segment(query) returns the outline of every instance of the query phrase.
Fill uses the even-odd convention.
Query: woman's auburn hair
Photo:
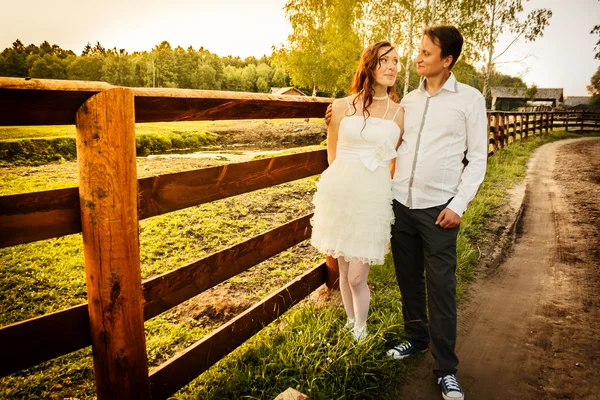
[[[378,57],[379,49],[389,47],[389,50],[382,55],[384,55],[395,49],[389,41],[380,41],[366,48],[363,52],[360,59],[358,68],[353,77],[350,89],[351,94],[358,94],[352,101],[352,105],[355,114],[356,110],[356,104],[360,99],[363,103],[363,114],[366,120],[370,115],[368,109],[373,103],[374,90],[373,87],[376,84],[375,73],[380,64],[380,55]],[[398,101],[398,97],[395,93],[395,85],[387,88],[387,93],[393,101]]]

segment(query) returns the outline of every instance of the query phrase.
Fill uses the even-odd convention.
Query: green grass
[[[372,267],[369,282],[372,292],[369,328],[372,334],[363,344],[355,345],[349,336],[339,333],[345,317],[343,309],[333,301],[306,301],[295,307],[180,391],[175,398],[188,399],[258,399],[273,398],[288,387],[294,387],[316,399],[369,399],[394,398],[394,388],[414,362],[395,362],[384,357],[386,346],[403,338],[402,317],[399,311],[401,302],[390,255],[384,265]],[[140,236],[142,273],[145,278],[167,271],[309,212],[316,177],[305,179],[140,221]],[[0,326],[86,302],[81,235],[71,235],[0,250]],[[154,367],[202,337],[221,323],[202,314],[203,306],[212,302],[240,310],[267,295],[318,263],[323,258],[304,242],[184,304],[145,323],[149,364]],[[507,190],[525,177],[527,159],[535,148],[545,143],[577,135],[558,132],[541,138],[533,138],[511,145],[490,159],[485,182],[463,217],[458,245],[458,262],[459,298],[473,276],[479,256],[476,243],[485,238],[487,221],[506,200]],[[90,350],[84,349],[0,379],[0,398],[90,398],[94,396],[93,373]],[[0,171],[0,194],[4,195],[76,185],[76,163],[67,162],[37,167],[17,167]],[[188,159],[163,161],[138,159],[138,175],[143,176],[201,167],[205,161]]]
[[[246,122],[253,123],[273,124],[274,125],[287,123],[291,121],[295,122],[299,119],[274,119],[270,120],[231,120],[209,121],[194,121],[172,122],[150,123],[136,123],[136,134],[143,134],[163,132],[209,132],[213,129],[218,128],[222,128]],[[74,125],[65,125],[63,126],[18,126],[0,127],[0,141],[13,139],[71,137],[75,137],[76,134]],[[309,121],[316,122],[324,122],[324,119],[313,118]]]
[[[278,125],[300,121],[296,119],[277,119],[270,120],[201,121],[189,122],[141,123],[136,124],[136,152],[138,156],[144,156],[182,150],[185,151],[196,150],[216,145],[219,137],[218,132],[238,131],[246,129],[256,129],[256,126]],[[62,162],[76,159],[75,126],[20,126],[18,127],[0,127],[0,167],[9,167],[15,165],[40,165],[52,162]],[[322,122],[322,119],[312,119],[313,122]]]

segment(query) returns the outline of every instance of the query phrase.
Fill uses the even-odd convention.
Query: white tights
[[[370,266],[366,263],[358,262],[348,262],[344,260],[343,256],[338,257],[340,293],[341,292],[343,302],[347,315],[350,320],[354,320],[354,329],[361,329],[365,327],[370,303],[370,291],[367,284],[367,280]]]

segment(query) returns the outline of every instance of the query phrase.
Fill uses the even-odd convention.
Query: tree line
[[[174,48],[165,40],[150,51],[128,53],[123,49],[106,49],[98,42],[92,46],[89,42],[78,57],[72,50],[65,50],[56,44],[51,45],[46,41],[38,46],[32,44],[25,46],[18,38],[10,48],[4,49],[0,54],[0,76],[97,81],[104,81],[115,85],[135,87],[159,87],[260,92],[269,92],[271,87],[282,87],[290,85],[290,78],[283,67],[275,65],[271,57],[264,56],[259,59],[252,57],[244,59],[230,56],[221,57],[203,48],[196,50],[191,47],[184,49],[179,46]]]

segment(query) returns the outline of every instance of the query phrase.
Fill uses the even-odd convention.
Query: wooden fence
[[[115,87],[104,83],[0,78],[0,126],[76,124],[79,179],[80,187],[0,197],[0,248],[82,232],[88,296],[88,303],[0,328],[1,377],[92,344],[98,399],[167,398],[324,283],[331,287],[337,278],[334,267],[325,263],[316,266],[149,373],[146,355],[143,322],[283,251],[311,237],[310,214],[299,218],[223,250],[143,282],[140,274],[138,220],[318,174],[328,166],[324,150],[139,179],[136,175],[134,123],[231,119],[301,118],[322,117],[331,99],[177,89],[148,89]],[[548,132],[555,120],[552,113],[521,114],[494,112],[489,114],[490,156],[513,141]]]

